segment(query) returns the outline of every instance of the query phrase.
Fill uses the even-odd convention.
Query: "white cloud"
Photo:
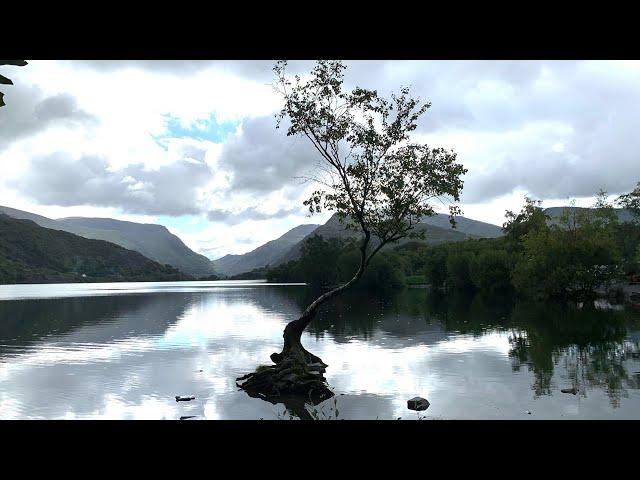
[[[7,106],[0,110],[0,203],[49,216],[106,216],[155,222],[159,216],[189,214],[199,217],[201,230],[168,224],[189,245],[211,256],[248,251],[309,219],[295,212],[310,187],[295,180],[313,166],[315,156],[303,138],[292,138],[274,128],[273,116],[280,108],[280,99],[271,86],[271,61],[224,61],[196,62],[34,61],[12,73],[15,85],[5,89]],[[587,203],[600,187],[615,194],[630,190],[640,178],[640,138],[634,130],[640,119],[640,61],[350,61],[346,74],[346,85],[374,88],[384,95],[408,84],[418,96],[433,103],[415,136],[433,145],[456,149],[460,161],[469,169],[462,198],[465,215],[500,225],[505,209],[519,209],[524,194],[546,199],[547,206],[574,196]],[[311,61],[291,61],[291,72],[308,72]],[[219,221],[229,212],[225,223],[204,221],[208,212],[218,212]]]

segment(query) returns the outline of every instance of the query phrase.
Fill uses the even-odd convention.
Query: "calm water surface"
[[[334,416],[336,406],[342,419],[417,419],[417,413],[406,409],[406,400],[420,394],[432,403],[420,416],[429,419],[640,419],[640,312],[602,302],[590,305],[521,304],[506,299],[489,301],[481,297],[437,298],[422,290],[406,290],[392,295],[351,293],[328,307],[311,325],[302,342],[329,365],[326,376],[337,396],[314,408],[321,417]],[[270,354],[281,349],[283,327],[314,298],[305,285],[278,285],[255,282],[179,282],[0,286],[0,419],[177,419],[183,416],[211,419],[267,419],[290,418],[284,406],[249,397],[235,386],[235,378],[254,370],[257,365],[268,363]],[[175,395],[195,395],[195,401],[176,403]],[[577,387],[578,395],[560,393],[560,389]]]

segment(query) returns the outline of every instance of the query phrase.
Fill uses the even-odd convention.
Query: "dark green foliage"
[[[0,60],[0,65],[25,66],[27,65],[27,62],[23,60]],[[8,78],[0,74],[0,84],[9,85],[13,85],[13,82]],[[4,95],[1,91],[0,94],[0,107],[4,106],[6,105],[3,99]]]
[[[228,277],[229,280],[253,280],[262,279],[266,278],[268,269],[266,266],[262,268],[258,268],[253,270]]]
[[[360,284],[356,287],[368,290],[388,290],[398,288],[405,285],[405,277],[403,269],[403,262],[401,256],[394,251],[387,251],[381,253],[372,260],[364,274],[360,280]],[[349,253],[350,260],[348,268],[343,256],[339,259],[341,260],[340,266],[341,280],[345,281],[349,279],[358,268],[359,254],[355,249]]]
[[[508,240],[509,245],[512,250],[521,250],[522,240],[529,232],[536,231],[546,227],[548,218],[544,213],[541,207],[541,201],[525,197],[525,204],[520,212],[517,214],[511,211],[506,211],[506,221],[503,226],[503,230]]]
[[[475,257],[471,263],[471,274],[473,285],[481,291],[491,294],[508,291],[511,287],[511,274],[513,267],[513,263],[512,259],[505,249],[495,250],[485,250],[481,252]]]
[[[425,275],[410,275],[405,278],[406,285],[421,285],[426,284],[426,279]]]
[[[604,287],[624,275],[637,274],[640,261],[640,224],[619,222],[616,213],[606,200],[606,194],[602,191],[595,206],[591,209],[566,208],[563,214],[549,221],[537,202],[526,199],[522,211],[517,214],[508,213],[504,237],[477,239],[433,245],[412,242],[381,252],[379,261],[372,261],[368,268],[372,271],[363,275],[361,288],[370,289],[391,288],[403,285],[427,282],[433,289],[463,292],[476,290],[493,297],[515,291],[521,296],[539,298],[581,298],[593,296],[596,289]],[[359,256],[356,248],[334,243],[332,248],[329,243],[319,237],[312,243],[308,243],[304,260],[269,270],[270,278],[282,281],[299,281],[317,284],[346,281],[358,268]]]
[[[591,208],[566,208],[552,219],[546,215],[540,206],[540,202],[525,198],[525,204],[519,213],[507,212],[507,220],[504,225],[505,237],[493,239],[475,239],[432,247],[423,252],[425,262],[423,272],[431,287],[452,290],[478,290],[491,295],[508,292],[513,287],[520,296],[543,298],[576,298],[592,297],[598,288],[606,286],[625,275],[638,274],[640,263],[640,223],[620,222],[618,213],[608,201],[606,192],[600,191],[595,205]]]
[[[640,223],[640,182],[638,182],[634,190],[627,194],[621,195],[616,201],[617,204],[631,211],[635,217],[636,223]]]
[[[614,226],[615,231],[614,236],[617,248],[620,255],[620,265],[623,275],[627,276],[640,274],[640,224],[636,223],[631,223],[625,222]]]
[[[522,240],[523,252],[517,263],[513,276],[515,286],[518,291],[530,295],[544,297],[558,297],[592,295],[595,289],[613,280],[617,274],[620,259],[614,236],[617,220],[608,207],[600,203],[593,209],[567,209],[557,224],[539,226],[525,234]]]
[[[444,288],[447,275],[447,259],[448,253],[446,247],[436,247],[428,250],[425,254],[425,260],[424,273],[427,281],[431,286],[433,288]]]
[[[5,215],[0,215],[0,283],[38,283],[61,282],[112,281],[143,281],[184,280],[190,278],[168,265],[162,265],[149,259],[138,253],[104,241],[86,239],[66,232],[43,228],[31,221],[14,219]]]
[[[280,282],[304,282],[316,287],[331,287],[349,281],[358,269],[360,262],[360,251],[352,242],[346,242],[336,238],[325,239],[321,236],[315,235],[303,241],[302,252],[300,259],[268,269],[266,276],[269,281]],[[359,282],[352,288],[373,289],[391,289],[400,287],[404,285],[404,268],[406,261],[402,255],[394,251],[386,251],[379,254],[371,261]]]
[[[460,249],[450,250],[447,258],[446,267],[447,276],[446,277],[445,284],[448,288],[456,290],[471,290],[474,286],[471,277],[471,265],[474,259],[473,253]]]
[[[340,277],[336,262],[343,249],[343,243],[339,239],[333,238],[326,240],[322,237],[317,235],[313,235],[304,242],[302,246],[302,253],[301,257],[297,263],[297,267],[300,277],[304,277],[310,283],[321,286],[336,285],[339,281]],[[355,273],[355,268],[352,273]]]

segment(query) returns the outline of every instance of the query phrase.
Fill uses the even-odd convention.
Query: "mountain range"
[[[270,241],[255,249],[245,254],[239,255],[227,255],[218,259],[213,261],[216,270],[228,276],[231,276],[246,272],[269,265],[276,265],[281,259],[293,246],[298,244],[311,233],[317,229],[320,225],[312,224],[302,224],[290,230],[280,237]]]
[[[337,215],[333,215],[324,225],[303,225],[296,227],[277,239],[271,241],[246,254],[240,255],[229,255],[213,261],[217,270],[226,275],[236,275],[267,266],[274,266],[294,260],[300,257],[303,241],[314,235],[319,235],[325,238],[357,239],[360,235],[358,231],[345,229],[344,225],[339,221]],[[425,236],[424,242],[431,244],[460,241],[470,238],[476,238],[480,237],[491,238],[501,236],[503,231],[497,226],[463,217],[456,217],[456,229],[452,228],[447,214],[437,214],[433,216],[424,218],[415,229],[416,232],[424,232]],[[399,245],[412,240],[404,239],[394,245]]]
[[[212,261],[188,248],[181,240],[162,225],[138,223],[105,218],[71,217],[53,219],[8,207],[0,206],[0,215],[4,214],[3,223],[4,233],[12,225],[22,231],[27,231],[23,224],[10,224],[7,218],[29,220],[46,229],[74,234],[65,238],[73,243],[78,241],[70,238],[76,235],[88,239],[109,242],[129,251],[137,252],[159,266],[152,268],[160,268],[157,272],[160,276],[173,274],[169,271],[160,271],[168,264],[186,275],[197,277],[207,277],[220,273],[227,276],[237,275],[270,266],[275,266],[299,258],[303,242],[314,234],[327,238],[358,238],[360,232],[346,229],[335,214],[323,225],[311,224],[299,225],[278,238],[270,241],[247,253],[240,255],[228,255]],[[456,229],[452,228],[447,214],[435,214],[422,220],[414,230],[425,234],[424,242],[430,244],[461,241],[470,238],[494,238],[502,235],[502,229],[498,226],[460,216],[456,218]],[[550,218],[550,223],[556,223],[566,208],[583,210],[579,207],[553,207],[543,210]],[[620,222],[627,222],[634,218],[629,210],[615,209]],[[32,231],[32,237],[44,238],[42,232],[37,235]],[[139,264],[142,260],[131,257],[134,264]],[[393,246],[412,241],[404,239]],[[110,258],[117,258],[110,253]]]
[[[55,220],[28,212],[7,207],[0,206],[0,212],[13,218],[30,220],[42,227],[55,230],[59,230],[90,239],[102,240],[113,243],[126,249],[136,251],[148,258],[162,264],[169,264],[184,273],[196,277],[213,275],[217,273],[212,262],[208,258],[189,249],[181,240],[162,225],[146,224],[103,218],[69,217]]]
[[[89,239],[68,232],[42,227],[31,220],[14,218],[0,213],[0,283],[42,283],[63,282],[160,281],[185,280],[192,279],[169,265],[163,265],[147,258],[138,252],[130,250],[106,241]]]
[[[587,211],[592,209],[585,207],[551,207],[543,210],[543,213],[549,217],[549,223],[557,223],[565,210],[580,212]],[[616,214],[620,223],[628,222],[632,222],[635,218],[632,212],[627,209],[615,208],[614,211]]]

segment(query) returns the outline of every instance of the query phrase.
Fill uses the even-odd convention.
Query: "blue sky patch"
[[[157,223],[163,225],[171,230],[189,234],[200,232],[203,228],[207,226],[207,222],[203,220],[200,216],[194,215],[184,215],[176,217],[166,216],[157,216]]]
[[[223,142],[229,134],[234,133],[240,121],[233,121],[218,123],[214,114],[210,114],[208,119],[199,119],[192,125],[186,128],[182,125],[179,119],[170,115],[164,115],[167,119],[166,128],[166,133],[153,137],[157,144],[166,150],[167,148],[163,140],[173,138],[191,138],[199,140],[205,140],[217,143]]]

